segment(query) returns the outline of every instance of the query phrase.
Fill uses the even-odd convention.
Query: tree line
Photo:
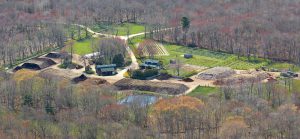
[[[120,24],[126,22],[141,23],[147,25],[145,30],[152,32],[144,36],[178,44],[195,46],[217,51],[223,51],[249,57],[254,56],[299,63],[299,12],[299,2],[292,0],[280,1],[282,0],[267,0],[263,1],[253,0],[246,1],[240,0],[232,0],[226,1],[212,0],[186,1],[180,0],[176,1],[170,0],[163,1],[157,0],[150,1],[132,0],[88,0],[84,1],[78,0],[72,0],[72,2],[67,2],[64,0],[35,0],[25,1],[12,0],[0,2],[1,20],[1,54],[1,65],[8,65],[14,63],[19,60],[53,47],[62,47],[64,41],[68,38],[75,39],[74,33],[81,34],[82,30],[87,33],[87,29],[81,28],[70,30],[72,24],[79,24],[87,26],[91,26],[97,24]],[[159,33],[158,30],[164,27],[176,27],[180,26],[180,21],[182,17],[190,18],[191,24],[188,30],[176,29],[168,33]],[[67,27],[62,25],[63,22]]]
[[[127,94],[109,85],[100,86],[91,82],[74,84],[65,79],[32,71],[22,70],[12,75],[5,73],[1,73],[0,86],[0,137],[5,138],[39,138],[43,139],[50,138],[137,138],[272,138],[293,139],[298,137],[300,132],[299,124],[300,120],[298,106],[299,108],[299,93],[292,81],[286,80],[285,86],[279,82],[273,81],[268,83],[252,82],[233,84],[229,82],[223,86],[213,95],[208,96],[202,95],[195,97],[188,96],[161,98],[156,104],[141,106],[138,100],[127,105],[122,105],[118,104],[118,99]]]

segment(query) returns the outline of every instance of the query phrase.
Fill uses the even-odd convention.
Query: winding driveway
[[[143,32],[135,34],[132,34],[128,36],[118,36],[109,34],[105,34],[93,31],[93,30],[86,26],[78,24],[72,24],[78,26],[82,28],[86,28],[88,32],[89,32],[94,35],[93,36],[93,37],[97,37],[101,36],[114,38],[118,38],[124,40],[127,44],[128,39],[139,36],[144,35],[148,33],[151,33],[149,32]],[[135,56],[133,52],[130,48],[131,47],[127,46],[126,49],[128,53],[131,58],[132,62],[130,66],[127,67],[123,70],[118,72],[118,75],[115,76],[122,76],[123,78],[123,74],[129,69],[138,69],[139,67],[139,65]],[[164,28],[166,29],[157,30],[160,31],[165,31],[173,29],[174,28]],[[120,74],[122,75],[119,75]]]
[[[107,34],[103,34],[103,33],[96,32],[92,30],[88,27],[87,27],[83,25],[75,24],[73,25],[79,26],[83,28],[86,28],[88,32],[89,32],[94,35],[93,36],[93,37],[97,37],[102,36],[107,37],[118,38],[124,40],[127,44],[127,40],[130,38],[142,35],[146,34],[144,33],[146,32],[130,35],[129,37],[125,36],[119,36]],[[124,76],[123,75],[129,68],[132,69],[138,69],[138,63],[136,58],[133,52],[130,48],[131,47],[127,46],[126,49],[128,52],[131,58],[132,62],[130,66],[125,68],[125,69],[118,73],[119,74],[123,74],[120,76]]]

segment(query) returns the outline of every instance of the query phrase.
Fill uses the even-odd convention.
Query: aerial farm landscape
[[[297,139],[300,134],[300,2],[296,0],[267,0],[263,1],[251,0],[210,0],[143,1],[137,0],[71,0],[42,0],[8,1],[0,0],[0,67],[0,138],[22,139],[32,138],[51,139],[58,138],[71,139],[75,138],[86,139],[151,139],[161,138],[196,139],[200,138],[209,139]]]

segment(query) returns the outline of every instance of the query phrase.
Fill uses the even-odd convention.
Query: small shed
[[[158,60],[148,59],[144,61],[140,66],[141,69],[160,69],[161,65],[160,67],[160,64]]]
[[[101,56],[102,57],[100,52],[94,52],[96,53],[87,54],[83,56],[85,59],[90,59]]]
[[[86,75],[84,74],[81,75],[72,79],[73,84],[74,83],[78,83],[84,81],[88,79]]]
[[[56,64],[57,63],[52,60],[47,58],[35,58],[33,59],[28,61],[23,64],[22,64],[21,68],[23,69],[27,69],[38,70],[44,69],[51,66]]]
[[[281,71],[280,76],[288,78],[298,77],[298,74],[291,71],[285,71],[283,72],[282,73]]]
[[[193,55],[191,54],[184,54],[184,58],[188,59],[193,58]]]
[[[176,60],[175,59],[171,59],[170,62],[170,64],[176,64]]]
[[[98,75],[107,76],[108,76],[112,75],[117,74],[116,69],[116,64],[111,64],[107,65],[96,65],[96,71]]]
[[[61,58],[62,54],[61,56],[61,53],[57,52],[52,52],[48,53],[45,57],[49,58],[53,58],[56,59]]]

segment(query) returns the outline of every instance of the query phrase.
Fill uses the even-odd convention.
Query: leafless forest
[[[29,0],[19,1],[15,0],[7,1],[2,0],[1,5],[1,33],[1,64],[11,64],[18,60],[35,54],[51,47],[62,47],[66,38],[64,29],[66,25],[75,23],[85,25],[89,25],[101,22],[117,23],[128,22],[132,22],[145,23],[152,26],[149,31],[158,29],[163,26],[176,27],[180,25],[180,19],[183,15],[189,17],[191,21],[191,26],[189,30],[182,32],[179,28],[172,31],[161,33],[154,33],[149,36],[161,40],[181,44],[192,45],[217,51],[223,51],[240,55],[255,56],[277,60],[299,63],[299,37],[300,25],[299,27],[300,5],[298,0],[267,0],[263,1],[255,0],[209,0],[167,0],[163,1],[159,0],[150,1],[134,0],[73,0],[68,2],[61,0],[56,1],[52,0]]]
[[[275,82],[259,83],[255,81],[236,84],[228,83],[220,89],[218,95],[208,97],[194,98],[185,96],[181,97],[164,99],[154,106],[142,107],[138,105],[122,106],[117,104],[117,99],[122,93],[109,85],[101,86],[86,84],[72,84],[65,80],[39,75],[31,71],[25,71],[25,74],[13,75],[2,72],[0,74],[0,138],[23,139],[33,138],[50,139],[62,138],[67,139],[79,138],[83,139],[110,138],[119,139],[123,138],[134,139],[156,138],[217,139],[297,139],[300,135],[300,92],[299,87],[293,86],[293,81],[289,79],[284,80],[284,85],[279,85]],[[63,47],[66,40],[73,37],[66,34],[69,25],[76,24],[88,26],[102,22],[116,24],[127,22],[139,23],[147,25],[145,36],[156,40],[192,47],[196,47],[235,54],[240,56],[265,58],[276,61],[284,61],[300,65],[300,0],[295,0],[0,0],[0,66],[11,66],[19,61],[46,51]],[[191,22],[190,28],[184,31],[180,26],[181,17],[188,17]],[[156,32],[160,29],[171,26],[172,30]],[[78,27],[75,33],[88,31],[84,28]]]

